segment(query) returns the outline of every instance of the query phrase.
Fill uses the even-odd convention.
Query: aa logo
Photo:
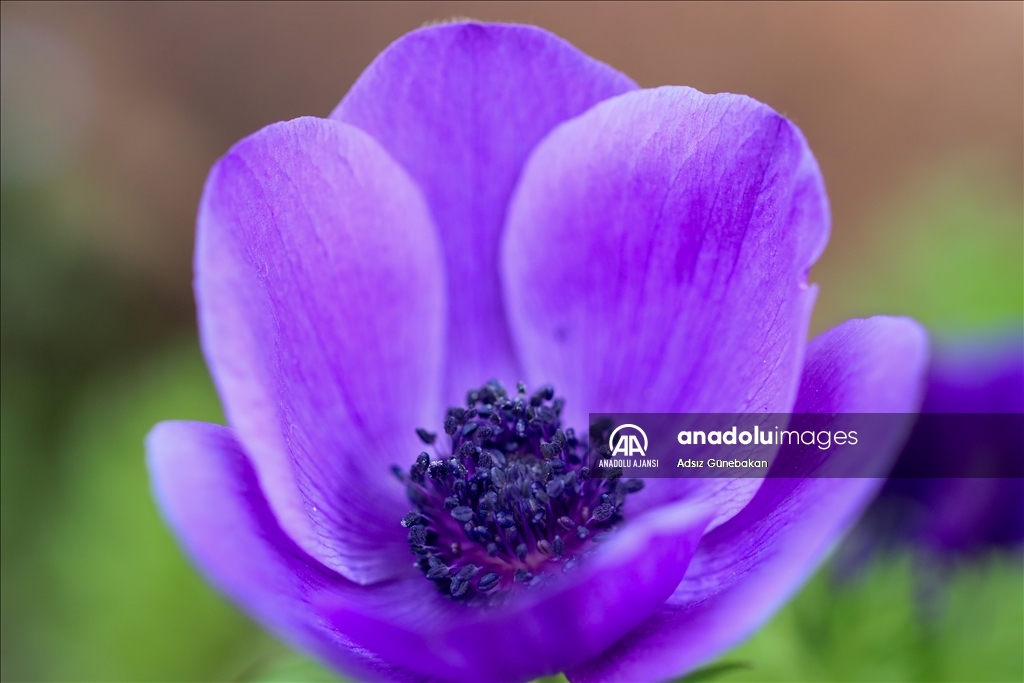
[[[638,426],[631,424],[625,424],[616,428],[609,437],[609,445],[612,457],[618,455],[630,457],[635,456],[645,456],[648,445],[648,439],[646,433]],[[642,446],[640,439],[642,437]]]

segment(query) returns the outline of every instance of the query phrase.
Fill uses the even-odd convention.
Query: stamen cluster
[[[511,397],[499,382],[493,381],[467,394],[467,408],[449,408],[444,424],[445,438],[421,428],[416,431],[425,444],[434,445],[435,457],[421,452],[407,474],[396,467],[394,472],[405,485],[414,509],[402,519],[417,566],[441,590],[455,599],[482,605],[498,603],[514,591],[538,585],[557,571],[568,571],[620,524],[625,497],[643,488],[642,480],[622,480],[620,475],[598,480],[591,477],[597,455],[571,428],[562,430],[560,419],[564,401],[555,397],[553,388],[546,385],[528,397],[524,383],[518,383],[517,395]]]

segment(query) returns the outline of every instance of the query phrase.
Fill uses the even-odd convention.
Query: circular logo
[[[613,430],[608,443],[612,456],[620,455],[629,457],[638,456],[645,456],[648,445],[648,437],[641,427],[633,424],[623,424]],[[642,446],[638,436],[642,438]]]

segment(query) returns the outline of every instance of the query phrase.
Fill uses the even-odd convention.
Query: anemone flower
[[[1024,453],[1024,434],[1020,430],[1019,414],[1024,412],[1024,335],[1018,331],[995,338],[962,339],[942,346],[929,366],[921,420],[915,427],[896,464],[892,475],[864,519],[862,542],[877,539],[884,544],[908,543],[936,555],[949,558],[1001,547],[1020,547],[1024,540],[1024,478],[977,476],[977,472],[1012,472]],[[981,414],[981,420],[970,419]]]
[[[539,28],[459,22],[414,30],[379,55],[327,119],[303,118],[269,126],[236,144],[210,172],[198,216],[195,287],[202,345],[230,425],[163,422],[148,436],[148,460],[157,504],[188,554],[213,584],[278,636],[359,680],[521,680],[561,671],[572,680],[658,680],[685,672],[751,633],[804,580],[877,490],[877,480],[818,479],[798,448],[778,455],[799,476],[782,479],[609,481],[587,478],[585,417],[592,412],[902,412],[915,411],[928,343],[914,322],[890,317],[851,321],[806,343],[815,293],[805,275],[828,241],[829,211],[821,174],[801,132],[783,116],[746,96],[706,95],[683,86],[641,90],[628,78]]]

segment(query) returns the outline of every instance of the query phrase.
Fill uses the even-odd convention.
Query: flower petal
[[[667,87],[630,93],[601,104],[555,130],[532,154],[510,206],[502,256],[511,324],[530,381],[551,381],[568,399],[567,408],[580,423],[589,412],[787,412],[794,399],[815,290],[806,285],[806,272],[824,248],[829,228],[828,206],[820,171],[799,129],[771,109],[743,95],[708,96],[689,88]]]
[[[667,507],[629,524],[549,591],[540,586],[505,609],[483,610],[442,597],[422,575],[360,587],[308,557],[280,528],[262,494],[251,464],[228,428],[201,423],[169,422],[158,425],[147,439],[148,461],[155,497],[168,523],[196,564],[216,587],[283,639],[319,657],[359,680],[391,679],[492,681],[528,679],[542,673],[553,673],[595,655],[656,610],[680,580],[702,534],[707,518],[703,510],[685,503]]]
[[[676,503],[632,521],[572,571],[555,573],[548,583],[523,594],[506,607],[486,610],[451,602],[424,583],[418,598],[410,597],[387,608],[373,610],[349,600],[335,598],[331,623],[356,643],[389,662],[438,678],[466,681],[521,681],[561,671],[595,656],[658,609],[682,577],[709,518],[706,509],[687,503]]]
[[[985,470],[1005,472],[1009,463],[1020,462],[1024,447],[1024,431],[1003,420],[999,428],[972,430],[958,417],[940,424],[918,422],[905,445],[894,471],[864,519],[865,541],[880,546],[893,541],[918,543],[934,553],[949,554],[985,552],[995,546],[1019,546],[1024,540],[1024,478],[977,478],[971,473]],[[960,339],[934,349],[921,413],[1024,413],[1024,330],[1018,329],[992,336]],[[936,478],[942,472],[962,475],[957,478]],[[932,473],[932,477],[919,477],[923,473]]]
[[[408,562],[408,550],[398,520],[407,508],[402,489],[389,473],[391,463],[408,463],[422,447],[413,430],[437,416],[444,313],[443,270],[437,238],[422,197],[404,171],[366,133],[340,122],[308,118],[270,126],[238,143],[210,172],[198,217],[195,284],[202,344],[228,419],[253,461],[263,488],[283,527],[307,552],[357,582],[380,580]]]
[[[824,247],[829,229],[829,211],[821,174],[804,138],[795,126],[762,103],[737,95],[709,96],[689,88],[669,87],[627,94],[606,102],[558,128],[538,146],[526,166],[511,205],[503,248],[503,266],[512,326],[530,382],[551,382],[567,398],[566,423],[585,425],[588,412],[788,412],[795,397],[815,289],[806,285],[806,273]],[[758,480],[703,480],[653,479],[630,505],[641,511],[686,496],[719,502],[718,525],[745,505],[757,491]]]
[[[599,657],[568,674],[573,682],[659,680],[676,676],[705,662],[751,634],[797,589],[856,518],[880,486],[880,480],[817,478],[809,463],[825,466],[810,447],[783,447],[775,466],[788,468],[804,478],[768,478],[746,509],[704,537],[683,581],[659,612]],[[802,412],[908,413],[918,408],[927,357],[927,339],[922,327],[906,319],[876,317],[871,319],[849,321],[811,342],[795,410]],[[894,460],[902,439],[895,430],[889,439],[888,458]]]
[[[921,411],[936,413],[1003,413],[1024,412],[1024,329],[1019,328],[998,335],[949,341],[937,350],[928,374],[928,388]]]
[[[354,585],[306,555],[280,528],[262,493],[254,469],[230,430],[217,425],[191,422],[165,422],[157,425],[147,438],[148,464],[155,499],[166,521],[198,568],[217,588],[281,638],[361,680],[423,680],[421,676],[396,668],[354,647],[345,636],[330,628],[314,607],[318,595],[330,592],[355,596],[373,590]]]
[[[410,174],[422,188],[442,238],[449,296],[446,399],[461,406],[466,392],[493,377],[510,383],[522,379],[507,326],[498,268],[498,245],[508,200],[528,153],[553,127],[605,99],[637,87],[628,77],[580,52],[565,40],[536,27],[468,22],[430,26],[403,36],[377,57],[330,116],[368,131]]]

